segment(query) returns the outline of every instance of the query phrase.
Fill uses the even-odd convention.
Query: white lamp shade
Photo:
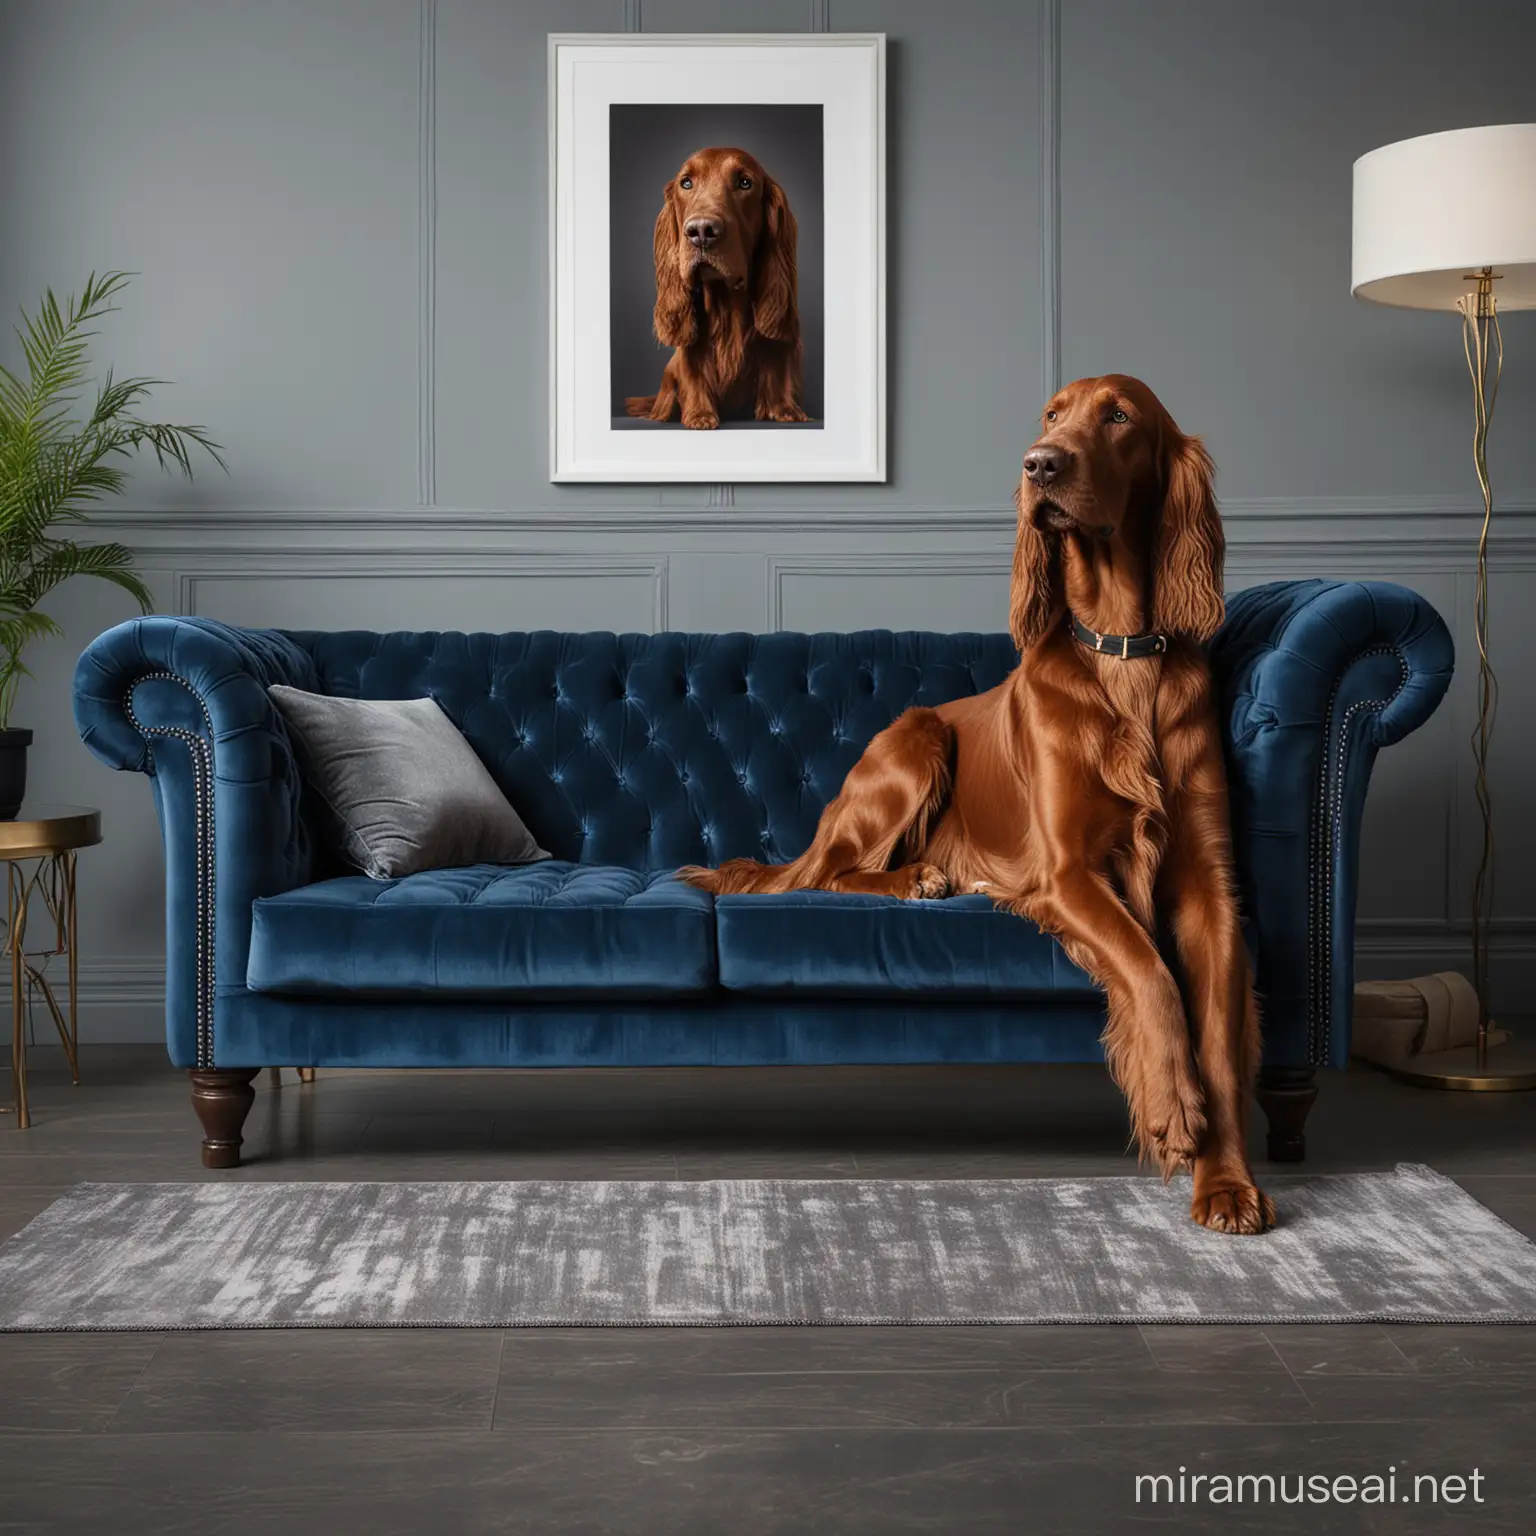
[[[1363,156],[1354,163],[1352,291],[1356,297],[1384,304],[1420,309],[1449,309],[1475,286],[1466,275],[1490,266],[1499,277],[1492,287],[1500,310],[1536,308],[1536,123],[1481,127],[1433,134],[1389,144]]]

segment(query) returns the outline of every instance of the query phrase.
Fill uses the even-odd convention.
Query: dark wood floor
[[[0,1532],[309,1533],[623,1532],[630,1536],[768,1532],[1118,1532],[1143,1527],[1250,1532],[1536,1531],[1536,1327],[1079,1328],[252,1332],[244,1334],[0,1336]],[[583,1177],[1092,1175],[1132,1173],[1119,1104],[1099,1071],[1086,1068],[494,1074],[323,1073],[314,1088],[262,1089],[247,1128],[248,1165],[233,1174],[204,1174],[184,1078],[152,1047],[87,1050],[84,1085],[71,1089],[54,1051],[34,1052],[32,1131],[0,1118],[0,1238],[12,1233],[75,1181]],[[1310,1126],[1310,1172],[1432,1163],[1521,1230],[1536,1237],[1536,1097],[1425,1094],[1366,1071],[1330,1076]],[[1483,1474],[1481,1505],[1137,1507],[1135,1476],[1189,1472]]]

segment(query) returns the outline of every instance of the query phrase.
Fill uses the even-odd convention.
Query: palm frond
[[[150,394],[153,387],[168,382],[157,378],[140,377],[115,380],[110,368],[99,390],[95,406],[89,419],[88,425],[95,426],[114,423]]]
[[[221,445],[213,441],[202,426],[146,422],[129,416],[120,425],[121,441],[112,451],[129,452],[149,445],[162,469],[174,466],[188,479],[192,478],[191,447],[199,447],[226,471],[228,467],[220,452]]]
[[[0,652],[6,652],[13,656],[20,652],[29,641],[45,637],[62,635],[62,631],[54,619],[39,611],[34,610],[25,613],[0,617]]]
[[[138,376],[118,378],[108,369],[85,413],[76,410],[89,379],[88,350],[92,323],[113,311],[130,273],[111,271],[89,276],[80,294],[60,301],[50,288],[34,314],[23,311],[17,335],[25,365],[24,374],[0,367],[0,727],[7,721],[19,677],[27,673],[21,655],[29,643],[59,630],[36,606],[56,585],[77,575],[95,576],[127,591],[146,612],[153,608],[153,596],[133,568],[133,554],[119,543],[78,545],[53,533],[56,526],[89,520],[89,506],[124,489],[127,470],[117,461],[151,451],[161,469],[174,469],[191,478],[193,451],[202,451],[227,470],[220,448],[202,426],[149,421],[140,412],[160,379]]]
[[[11,591],[22,606],[30,610],[61,582],[77,575],[90,575],[113,582],[136,598],[144,612],[153,609],[153,597],[141,579],[132,570],[133,554],[121,544],[79,545],[57,541],[30,564],[29,568],[12,586]]]
[[[129,274],[109,271],[99,279],[91,273],[78,300],[71,295],[62,309],[52,289],[48,289],[36,315],[22,314],[22,325],[16,330],[28,365],[31,402],[34,408],[67,397],[84,382],[88,339],[96,333],[85,326],[118,308],[111,301],[129,281]]]
[[[25,648],[36,639],[63,634],[60,627],[47,615],[35,611],[15,617],[0,617],[0,726],[8,723],[21,678],[33,675],[22,659]]]

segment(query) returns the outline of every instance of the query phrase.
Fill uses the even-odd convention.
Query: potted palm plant
[[[127,477],[123,462],[148,449],[163,468],[175,468],[191,479],[191,451],[200,447],[223,467],[217,446],[201,427],[147,421],[138,413],[158,379],[105,377],[88,412],[79,409],[88,376],[87,349],[91,323],[111,311],[130,274],[110,272],[88,279],[81,294],[61,306],[49,289],[35,316],[23,311],[17,334],[25,361],[25,378],[0,366],[0,819],[14,818],[24,797],[30,731],[10,725],[19,682],[28,672],[22,657],[33,640],[62,631],[38,606],[58,584],[79,574],[100,577],[128,591],[148,613],[152,596],[133,568],[133,552],[119,543],[75,543],[63,530],[87,522],[89,505],[121,491]]]

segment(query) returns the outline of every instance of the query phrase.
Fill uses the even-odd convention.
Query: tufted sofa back
[[[1017,664],[1017,653],[1007,635],[866,632],[814,635],[545,633],[519,634],[299,632],[286,637],[311,654],[324,691],[339,696],[387,700],[431,696],[466,736],[542,845],[558,858],[649,870],[747,855],[777,863],[795,857],[809,844],[821,811],[871,738],[911,705],[932,705],[992,688]]]

